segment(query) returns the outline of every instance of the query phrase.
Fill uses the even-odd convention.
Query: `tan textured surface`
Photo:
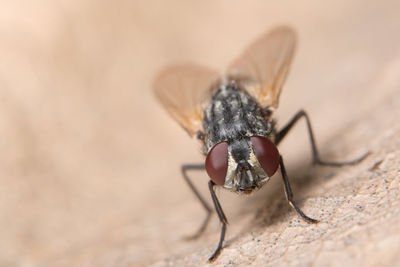
[[[254,196],[243,198],[221,191],[219,195],[230,222],[225,248],[214,266],[312,266],[392,266],[399,262],[400,238],[399,168],[400,164],[400,33],[399,1],[316,1],[252,1],[252,5],[239,1],[146,1],[131,3],[127,1],[43,1],[3,1],[0,16],[0,266],[189,266],[203,265],[217,243],[219,225],[215,216],[203,237],[193,242],[184,242],[181,237],[196,229],[204,213],[180,177],[179,165],[184,162],[200,162],[198,145],[170,120],[153,99],[150,89],[151,81],[158,69],[171,62],[191,60],[217,67],[225,66],[253,39],[274,25],[284,23],[293,25],[299,33],[300,42],[290,77],[284,89],[278,114],[281,125],[300,108],[306,108],[312,119],[321,153],[327,159],[353,158],[370,149],[374,153],[357,167],[334,168],[310,167],[310,154],[304,124],[298,126],[282,144],[280,150],[284,156],[296,198],[306,213],[322,221],[317,225],[307,225],[286,204],[279,175]],[[205,174],[195,174],[203,193],[207,193]]]

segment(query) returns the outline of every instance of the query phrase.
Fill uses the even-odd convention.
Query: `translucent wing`
[[[213,87],[220,76],[218,72],[206,68],[195,64],[184,64],[180,65],[173,65],[161,71],[156,78],[154,84],[154,92],[161,103],[168,112],[191,136],[195,135],[198,131],[202,131],[202,122],[204,105],[210,97]]]
[[[290,64],[295,51],[296,35],[294,31],[288,27],[279,27],[262,36],[247,48],[244,52],[228,69],[228,75],[241,80],[245,87],[246,91],[258,100],[262,107],[267,107],[276,108],[278,104],[280,92],[289,70]]]

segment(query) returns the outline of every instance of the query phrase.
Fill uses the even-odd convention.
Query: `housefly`
[[[215,260],[221,251],[227,225],[227,220],[215,192],[215,187],[222,187],[235,193],[250,194],[262,187],[280,169],[287,201],[303,219],[310,223],[317,223],[317,220],[309,217],[296,205],[282,158],[277,146],[301,117],[306,120],[312,151],[313,164],[336,166],[356,164],[365,158],[368,153],[356,160],[341,162],[327,162],[320,159],[309,118],[305,110],[300,110],[283,128],[278,130],[272,114],[278,106],[278,100],[294,54],[296,42],[296,34],[290,27],[281,26],[262,36],[249,46],[228,68],[223,76],[216,71],[196,64],[179,64],[168,67],[160,72],[154,83],[154,90],[157,97],[166,110],[186,131],[191,136],[201,141],[206,163],[183,165],[181,169],[184,179],[208,213],[199,229],[192,237],[198,237],[205,229],[209,221],[212,209],[192,183],[187,174],[190,170],[205,170],[210,178],[208,185],[212,200],[222,226],[218,244],[209,261]]]

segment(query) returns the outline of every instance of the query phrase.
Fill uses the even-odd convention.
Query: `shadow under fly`
[[[296,204],[285,168],[283,158],[276,147],[301,118],[306,120],[311,146],[313,163],[318,165],[337,166],[356,164],[365,158],[368,153],[355,160],[342,162],[329,162],[320,159],[309,117],[305,111],[301,110],[281,129],[276,129],[272,115],[278,104],[279,96],[294,54],[296,42],[296,33],[290,27],[278,27],[263,35],[246,49],[241,56],[230,65],[225,75],[221,75],[216,71],[194,64],[173,65],[160,72],[155,81],[154,88],[156,96],[167,111],[189,134],[202,142],[206,163],[182,165],[183,177],[206,211],[206,216],[198,231],[192,237],[199,237],[206,229],[213,210],[189,179],[188,170],[206,170],[210,178],[208,184],[213,204],[222,225],[219,241],[216,249],[208,261],[214,261],[221,252],[227,225],[227,219],[215,193],[216,185],[240,194],[250,194],[260,188],[280,169],[287,201],[303,219],[310,223],[317,223],[318,220],[308,217]]]

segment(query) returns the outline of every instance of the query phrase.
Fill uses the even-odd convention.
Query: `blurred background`
[[[319,144],[329,142],[358,120],[366,117],[400,89],[400,2],[395,0],[379,1],[354,0],[324,1],[312,0],[290,1],[185,1],[181,0],[117,1],[90,0],[80,1],[20,1],[1,1],[0,12],[0,266],[144,266],[168,258],[182,258],[203,249],[198,264],[203,264],[216,243],[219,222],[214,218],[205,238],[194,242],[182,242],[181,237],[195,230],[204,213],[180,176],[179,167],[184,162],[201,162],[200,146],[172,121],[156,102],[151,89],[152,81],[158,70],[171,63],[193,61],[222,70],[255,38],[277,25],[289,24],[298,32],[299,44],[290,75],[282,95],[277,115],[282,126],[299,108],[306,108],[311,116]],[[310,158],[305,127],[301,126],[280,148],[288,165],[299,166],[299,154],[307,165]],[[256,211],[234,197],[226,196],[230,204],[226,204],[233,232],[246,233],[238,224],[252,219]],[[331,155],[357,156],[368,149],[364,138],[360,140],[350,135],[343,145],[340,140],[330,150]],[[198,184],[206,194],[206,174],[198,174]],[[374,131],[363,126],[359,132],[369,137],[375,136]],[[266,200],[259,196],[254,205],[263,206]],[[279,190],[279,203],[285,203],[283,194]],[[274,187],[281,190],[279,178]]]

